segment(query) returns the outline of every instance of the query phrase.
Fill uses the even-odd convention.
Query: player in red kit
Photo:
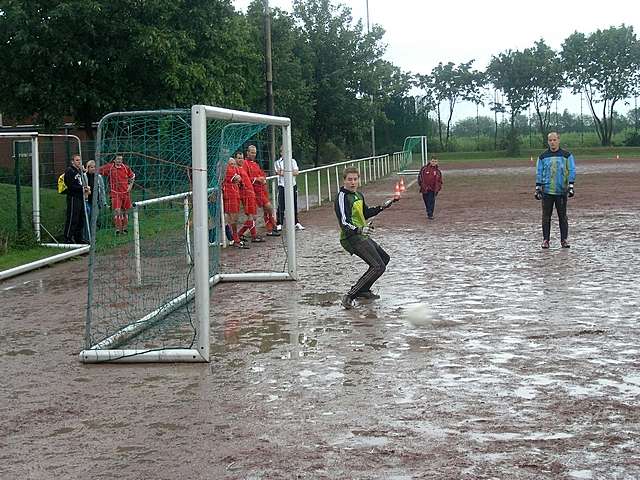
[[[242,152],[237,152],[234,156],[241,179],[240,188],[240,197],[244,208],[244,212],[246,216],[246,220],[239,232],[240,238],[249,230],[251,237],[251,241],[255,243],[265,241],[257,235],[255,220],[257,212],[257,206],[255,192],[250,177],[247,166],[247,162],[245,162]]]
[[[247,149],[245,158],[245,162],[256,196],[256,202],[258,207],[263,209],[263,217],[268,236],[277,236],[280,234],[275,230],[276,222],[273,206],[269,198],[266,176],[265,173],[256,161],[257,150],[255,145],[250,145]]]
[[[226,220],[232,231],[233,245],[239,248],[249,248],[239,238],[237,226],[241,200],[240,193],[240,184],[242,180],[237,164],[234,158],[230,158],[227,165],[223,187],[223,191],[224,211],[226,216]]]
[[[117,153],[113,161],[99,168],[99,174],[108,178],[109,193],[111,200],[115,226],[117,234],[127,233],[128,223],[128,219],[127,210],[132,207],[131,197],[130,193],[134,183],[135,175],[131,168],[123,163],[123,156]]]

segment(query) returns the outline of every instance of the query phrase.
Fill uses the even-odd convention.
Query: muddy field
[[[239,479],[492,479],[640,479],[640,292],[640,160],[579,162],[575,196],[569,203],[571,249],[560,249],[555,214],[550,250],[541,250],[540,204],[533,199],[534,171],[532,164],[492,166],[442,164],[445,186],[437,201],[435,220],[428,222],[416,186],[411,185],[401,202],[375,219],[375,238],[393,258],[385,274],[374,288],[382,299],[360,303],[352,310],[343,310],[338,300],[363,271],[363,263],[340,250],[332,206],[303,213],[300,220],[308,227],[298,238],[300,280],[294,283],[225,285],[212,290],[212,363],[195,365],[83,365],[76,359],[83,343],[86,290],[86,258],[0,282],[0,360],[2,367],[0,398],[0,479],[152,478]],[[429,304],[430,320],[418,328],[402,317],[405,308],[417,302]],[[364,188],[369,204],[378,204],[393,191],[394,178]]]

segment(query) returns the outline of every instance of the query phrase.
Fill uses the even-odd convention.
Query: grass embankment
[[[538,149],[523,149],[518,156],[510,155],[505,151],[475,152],[444,152],[435,154],[439,159],[449,161],[486,161],[512,159],[518,160],[529,161],[532,156],[535,159],[544,150],[540,148]],[[577,148],[568,148],[573,154],[578,162],[580,158],[587,159],[599,158],[615,160],[619,155],[620,159],[631,158],[640,158],[640,147],[579,147]]]
[[[21,230],[18,229],[17,194],[15,184],[0,184],[0,234],[0,270],[4,270],[57,254],[64,250],[59,249],[43,247],[36,244],[32,226],[32,186],[20,186],[20,208]],[[56,236],[62,233],[65,215],[65,196],[52,189],[40,189],[41,224],[50,232]],[[53,241],[42,228],[41,230],[43,241]]]
[[[8,252],[0,256],[0,271],[6,270],[38,260],[62,253],[67,250],[62,249],[37,246],[23,249],[12,248],[8,250]]]

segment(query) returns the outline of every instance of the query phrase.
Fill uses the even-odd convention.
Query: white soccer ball
[[[435,314],[425,303],[418,303],[416,304],[409,305],[404,308],[404,317],[409,324],[416,327],[431,325],[435,319]]]

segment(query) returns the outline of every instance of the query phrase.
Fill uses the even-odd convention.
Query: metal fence
[[[363,185],[385,177],[400,170],[405,156],[405,152],[393,152],[395,153],[345,161],[323,166],[301,170],[296,178],[298,189],[298,206],[308,210],[315,206],[321,206],[323,202],[331,202],[339,190],[342,184],[342,170],[347,167],[355,167],[360,171],[361,181]],[[273,198],[277,198],[277,183],[278,175],[268,177]]]

